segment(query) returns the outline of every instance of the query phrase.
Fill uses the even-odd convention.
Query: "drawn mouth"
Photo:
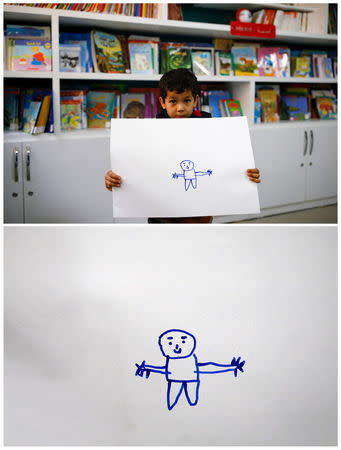
[[[180,347],[178,350],[174,349],[174,351],[173,349],[174,353],[180,354],[182,350]]]

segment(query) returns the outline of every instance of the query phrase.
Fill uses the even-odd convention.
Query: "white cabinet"
[[[24,223],[24,211],[23,188],[22,152],[22,147],[21,143],[17,143],[5,143],[4,146],[4,221],[7,223]]]
[[[261,172],[262,182],[259,186],[259,190],[261,209],[313,200],[333,197],[337,195],[336,179],[337,157],[336,122],[324,123],[315,123],[311,122],[308,124],[300,123],[295,126],[291,122],[287,125],[260,126],[254,128],[253,136],[255,161]]]
[[[112,223],[112,195],[104,188],[104,174],[110,168],[109,145],[109,138],[65,138],[60,136],[45,139],[23,142],[19,144],[6,144],[6,151],[5,161],[7,165],[5,184],[5,223],[11,223],[20,222],[35,223]],[[15,148],[19,148],[19,158],[18,185],[13,180]],[[21,190],[22,194],[14,198],[12,194]]]

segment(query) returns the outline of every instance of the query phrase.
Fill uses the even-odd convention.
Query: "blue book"
[[[304,96],[297,96],[291,95],[293,96],[287,95],[289,96],[282,96],[281,98],[287,109],[288,114],[290,120],[305,120],[309,118],[308,99]]]
[[[219,101],[222,100],[227,100],[231,99],[231,95],[228,91],[218,90],[216,91],[209,91],[208,94],[208,101],[212,117],[222,117],[222,116],[219,105]]]
[[[70,43],[70,41],[84,41],[86,42],[88,58],[87,72],[93,72],[93,61],[91,51],[91,33],[89,32],[80,33],[66,32],[60,32],[60,43],[63,43],[67,41]]]

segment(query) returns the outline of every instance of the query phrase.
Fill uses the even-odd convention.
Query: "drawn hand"
[[[177,173],[173,173],[172,176],[173,179],[177,179],[178,178],[178,174]]]
[[[237,377],[238,370],[241,370],[239,371],[244,372],[243,367],[245,365],[245,361],[241,361],[241,357],[237,357],[239,358],[237,359],[234,357],[231,362],[231,365],[234,366],[235,366],[234,372],[234,376]]]
[[[137,369],[135,373],[135,376],[138,376],[143,377],[143,374],[146,373],[146,379],[149,378],[150,374],[150,370],[146,369],[145,366],[145,359],[140,365],[136,364],[134,365],[138,368]]]
[[[208,169],[207,172],[208,175],[211,176],[213,172],[211,171],[213,170]]]

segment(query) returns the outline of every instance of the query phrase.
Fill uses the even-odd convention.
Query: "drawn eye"
[[[182,343],[184,344],[185,342],[183,339]]]
[[[172,342],[169,342],[169,345],[172,345]]]

